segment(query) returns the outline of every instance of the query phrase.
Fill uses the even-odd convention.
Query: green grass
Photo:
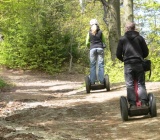
[[[7,84],[5,81],[0,78],[0,89],[6,86]]]

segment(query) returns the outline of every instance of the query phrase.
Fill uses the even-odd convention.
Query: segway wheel
[[[151,93],[149,93],[148,96],[149,101],[149,105],[150,113],[151,117],[156,117],[157,115],[156,101],[156,100],[153,94]]]
[[[89,76],[86,76],[85,79],[86,91],[88,93],[90,93],[90,80]]]
[[[110,87],[109,76],[110,75],[106,74],[104,79],[104,83],[107,91],[110,91]]]
[[[128,119],[128,105],[126,97],[122,96],[120,98],[120,104],[121,116],[123,121],[127,121]]]

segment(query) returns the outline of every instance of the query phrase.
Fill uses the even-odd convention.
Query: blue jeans
[[[136,94],[134,90],[134,80],[137,80],[138,88],[138,97],[139,97],[138,99],[142,102],[147,103],[148,101],[146,89],[145,84],[145,73],[144,71],[141,63],[137,63],[139,64],[125,64],[124,67],[124,72],[126,84],[127,90],[127,98],[130,104],[136,104]]]
[[[100,83],[104,83],[104,52],[103,48],[94,48],[90,50],[90,78],[91,84],[95,84],[95,82],[96,80],[100,81]],[[96,62],[98,62],[98,79],[97,79],[96,72]]]

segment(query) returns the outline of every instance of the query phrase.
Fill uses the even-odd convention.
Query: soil
[[[124,83],[116,84],[111,84],[111,91],[107,92],[105,89],[93,91],[89,94],[86,93],[84,82],[84,74],[71,74],[65,73],[52,76],[41,72],[10,70],[6,69],[0,71],[0,77],[9,82],[12,86],[2,89],[0,93],[0,140],[139,140],[159,140],[160,138],[159,132],[160,132],[160,94],[159,96],[160,88],[160,82],[147,82],[146,85],[148,93],[152,92],[156,98],[157,110],[157,117],[150,118],[150,115],[129,117],[128,121],[123,122],[121,118],[119,103],[120,96],[126,96],[126,88]]]

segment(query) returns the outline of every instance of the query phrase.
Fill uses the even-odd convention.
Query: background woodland
[[[89,73],[89,61],[88,54],[89,50],[85,45],[85,41],[87,33],[90,27],[89,23],[90,19],[95,18],[99,21],[100,27],[103,31],[106,38],[107,46],[105,50],[105,72],[109,74],[111,82],[120,82],[124,81],[123,76],[123,64],[115,58],[115,52],[118,40],[124,33],[124,24],[128,21],[133,21],[137,23],[137,29],[140,33],[145,38],[149,48],[150,53],[148,58],[152,60],[152,75],[150,80],[146,76],[146,80],[155,81],[160,81],[160,37],[160,1],[156,0],[89,0],[18,0],[0,0],[0,33],[3,38],[1,36],[0,47],[0,65],[10,68],[28,70],[38,69],[51,74],[67,71],[71,73],[82,73],[85,75]]]

